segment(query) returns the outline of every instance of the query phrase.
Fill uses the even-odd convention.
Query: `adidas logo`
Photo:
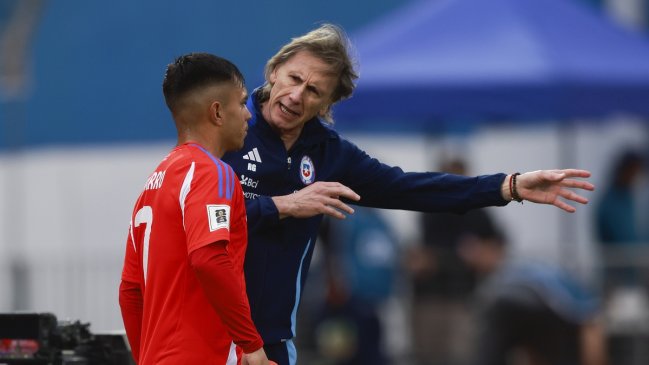
[[[244,154],[243,159],[255,162],[261,163],[262,161],[257,148],[255,147],[245,155]],[[248,163],[247,169],[250,171],[256,171],[256,165],[253,163]]]
[[[245,155],[244,154],[243,159],[248,160],[255,162],[261,163],[262,161],[257,148],[255,147]]]

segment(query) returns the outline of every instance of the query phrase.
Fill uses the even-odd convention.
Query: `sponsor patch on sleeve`
[[[216,231],[216,230],[224,228],[229,230],[230,216],[230,206],[226,205],[207,205],[208,223],[209,221],[210,232]]]

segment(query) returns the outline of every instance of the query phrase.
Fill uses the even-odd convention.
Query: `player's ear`
[[[218,125],[222,125],[223,121],[221,114],[222,114],[221,109],[222,111],[222,105],[220,101],[214,100],[210,105],[209,116],[211,121]]]

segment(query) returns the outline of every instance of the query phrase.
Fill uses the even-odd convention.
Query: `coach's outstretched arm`
[[[515,200],[526,201],[542,204],[550,204],[571,213],[577,209],[560,198],[584,204],[588,203],[588,199],[568,189],[573,188],[591,191],[595,189],[591,183],[573,178],[587,178],[591,175],[589,171],[574,169],[566,169],[562,170],[541,170],[506,176],[501,185],[502,198],[507,201]],[[286,217],[306,218],[319,214],[323,214],[342,219],[348,214],[353,214],[353,209],[339,199],[344,198],[354,201],[359,200],[360,196],[346,186],[336,182],[317,182],[292,194],[272,197],[272,201],[276,204],[280,220]]]
[[[583,204],[588,204],[588,199],[568,189],[569,188],[576,188],[590,191],[594,190],[594,185],[586,181],[573,179],[576,178],[587,178],[591,176],[590,172],[585,170],[571,169],[565,169],[561,170],[541,170],[519,174],[508,175],[503,182],[501,189],[504,200],[517,200],[521,201],[525,200],[542,204],[550,204],[571,213],[576,211],[576,208],[568,204],[561,198]]]

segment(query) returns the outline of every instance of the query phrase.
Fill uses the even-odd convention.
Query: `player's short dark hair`
[[[243,75],[233,63],[226,59],[207,53],[191,53],[178,57],[173,63],[168,65],[166,71],[163,83],[163,92],[166,104],[172,113],[176,113],[179,106],[179,102],[187,95],[192,92],[199,89],[228,82],[244,86],[245,82]]]

